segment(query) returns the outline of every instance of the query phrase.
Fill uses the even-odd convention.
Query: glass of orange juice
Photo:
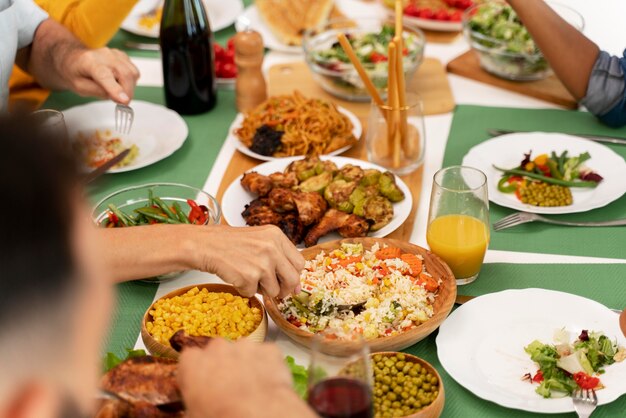
[[[438,171],[435,175],[432,189],[427,234],[427,241],[431,251],[443,259],[451,269],[455,276],[458,285],[471,283],[477,278],[483,262],[490,238],[489,221],[489,206],[486,174],[474,168],[461,166],[453,166]]]

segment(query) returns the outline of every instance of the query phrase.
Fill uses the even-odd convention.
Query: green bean
[[[560,185],[566,187],[593,188],[597,187],[598,183],[591,181],[567,181],[553,178],[527,171],[518,169],[506,169],[500,168],[494,165],[493,167],[498,170],[506,174],[513,175],[523,176],[538,180],[540,180],[550,184]]]
[[[188,224],[190,223],[188,218],[182,210],[178,202],[174,202],[173,205],[174,209],[179,220],[183,223]]]
[[[126,226],[133,226],[135,225],[134,221],[133,221],[129,218],[113,204],[109,204],[108,207],[118,218],[123,225]]]
[[[151,206],[155,203],[153,201],[154,199],[154,193],[152,189],[149,189],[148,192],[148,205]]]
[[[153,201],[170,219],[178,221],[175,223],[180,223],[179,219],[172,211],[160,198],[154,196]]]
[[[135,210],[135,211],[143,215],[148,218],[152,219],[165,223],[173,224],[177,224],[181,223],[177,220],[171,219],[169,217],[158,214],[148,210],[146,209],[152,209],[150,208],[139,208]]]

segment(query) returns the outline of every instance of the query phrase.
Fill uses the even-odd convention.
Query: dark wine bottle
[[[216,80],[214,63],[213,37],[205,10],[201,0],[166,0],[164,7],[160,30],[160,42],[164,80],[165,96],[167,107],[181,114],[197,114],[207,112],[215,106],[217,99]]]

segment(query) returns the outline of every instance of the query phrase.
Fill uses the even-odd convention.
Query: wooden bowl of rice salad
[[[451,311],[456,297],[456,281],[450,268],[436,255],[425,249],[407,242],[390,239],[364,238],[355,238],[328,242],[301,251],[307,261],[301,276],[302,292],[298,295],[290,296],[282,300],[265,297],[264,302],[267,312],[280,329],[296,342],[307,347],[311,346],[314,334],[319,334],[325,337],[320,345],[320,350],[329,354],[340,354],[352,344],[352,340],[361,335],[368,341],[371,351],[399,351],[423,339],[437,329]]]

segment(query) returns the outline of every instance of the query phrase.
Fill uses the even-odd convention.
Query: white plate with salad
[[[578,387],[577,381],[584,385],[585,379],[575,373],[583,372],[591,378],[598,379],[597,394],[599,405],[609,404],[626,393],[626,361],[618,361],[625,353],[626,339],[620,331],[618,314],[599,303],[576,295],[542,289],[505,290],[485,295],[468,302],[453,312],[441,326],[436,341],[439,361],[454,380],[477,396],[505,407],[538,413],[562,413],[575,411],[567,390]],[[542,368],[547,375],[554,376],[541,383],[531,381]],[[585,373],[592,361],[598,370]],[[575,372],[569,378],[560,366]],[[586,341],[579,340],[584,329],[586,333]],[[539,363],[530,359],[534,354]],[[605,357],[602,350],[609,354]]]
[[[129,134],[121,135],[115,131],[115,103],[108,101],[97,101],[73,107],[63,112],[69,136],[78,152],[85,171],[91,171],[126,148],[131,148],[131,152],[122,163],[110,169],[107,173],[118,173],[135,170],[151,165],[168,157],[178,150],[184,143],[188,135],[188,126],[180,115],[164,106],[134,99],[130,104],[134,111],[134,121]]]
[[[471,149],[463,160],[463,165],[479,169],[487,175],[489,199],[496,204],[516,210],[544,214],[562,214],[584,212],[605,206],[621,197],[626,191],[626,160],[606,146],[586,139],[566,134],[538,132],[528,132],[503,135],[483,142]],[[565,204],[556,201],[557,206],[538,206],[532,197],[541,192],[535,185],[531,185],[532,193],[527,196],[531,183],[550,181],[536,176],[547,175],[550,171],[547,167],[550,163],[536,164],[535,160],[541,156],[547,156],[546,161],[552,160],[556,161],[559,174],[555,172],[548,174],[557,180],[564,180],[564,183],[550,185],[567,185],[568,192],[560,188],[554,192],[560,194],[571,193],[571,201]],[[526,167],[531,169],[526,176],[514,174],[508,176],[521,177],[523,181],[513,178],[511,182],[502,182],[506,174],[497,168],[523,171]],[[527,162],[535,165],[527,167]],[[530,159],[525,157],[530,152]],[[542,172],[540,166],[547,171]]]

